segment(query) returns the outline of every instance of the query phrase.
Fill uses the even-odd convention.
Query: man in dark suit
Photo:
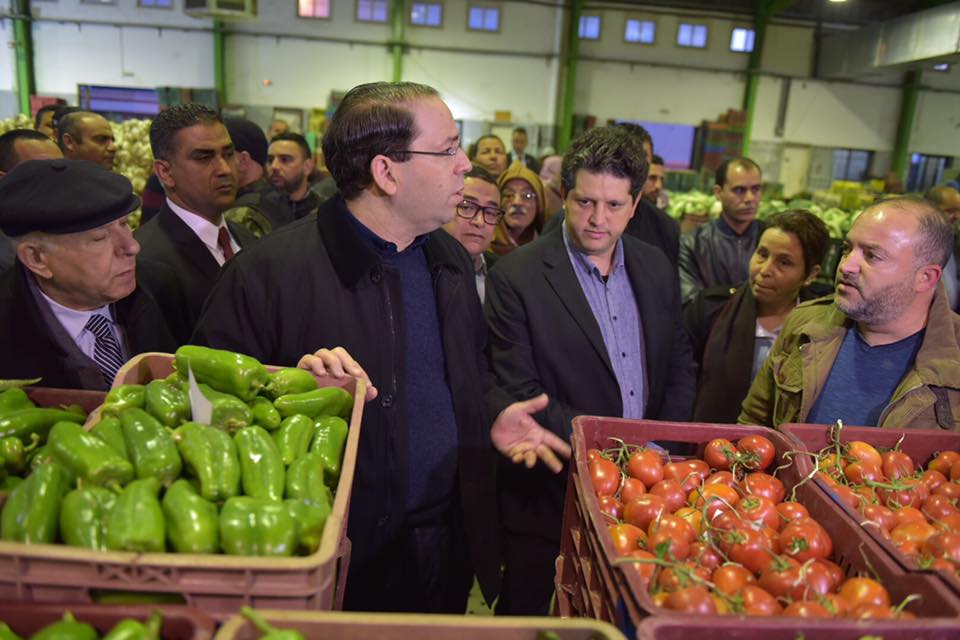
[[[696,385],[691,350],[682,325],[677,273],[661,251],[624,233],[638,202],[648,169],[639,142],[618,127],[593,128],[574,141],[563,160],[562,185],[566,215],[563,225],[501,259],[488,275],[486,311],[490,332],[490,353],[495,374],[504,390],[520,400],[546,393],[551,403],[535,418],[565,440],[570,437],[572,417],[583,414],[682,421],[689,418]],[[497,614],[545,615],[553,589],[554,564],[559,548],[565,478],[538,470],[524,471],[501,464],[499,483],[506,572]]]
[[[191,322],[196,319],[222,265],[251,241],[254,236],[240,226],[225,221],[222,213],[233,205],[237,191],[237,162],[234,146],[219,114],[204,105],[190,103],[171,107],[161,112],[151,124],[150,138],[154,159],[154,169],[164,188],[166,199],[158,214],[138,229],[135,235],[142,248],[139,260],[151,260],[168,266],[175,275],[176,284],[188,301],[187,313]],[[169,301],[159,300],[162,305]]]
[[[528,136],[525,128],[518,127],[513,130],[511,139],[512,145],[512,151],[508,156],[508,166],[515,161],[520,161],[523,166],[531,170],[533,173],[538,174],[540,170],[540,163],[535,157],[525,152],[528,144]]]
[[[14,168],[0,182],[0,229],[15,239],[17,261],[0,279],[0,378],[41,378],[45,386],[107,390],[119,366],[132,355],[148,351],[171,351],[178,346],[165,318],[179,316],[180,308],[161,309],[145,287],[140,286],[142,274],[134,259],[140,249],[127,224],[127,215],[141,205],[128,180],[93,163],[60,159],[27,161]],[[153,282],[163,283],[164,275],[153,276]]]
[[[487,332],[475,285],[475,269],[463,247],[439,227],[453,218],[464,197],[464,175],[471,169],[450,111],[434,89],[417,83],[377,83],[356,86],[343,97],[323,140],[324,155],[341,193],[324,203],[318,215],[305,217],[271,233],[228,265],[210,295],[193,338],[197,343],[244,352],[269,363],[306,366],[321,374],[366,376],[377,385],[364,409],[348,529],[352,547],[344,607],[351,610],[464,613],[474,573],[488,601],[495,599],[500,582],[500,545],[494,474],[497,450],[532,466],[540,456],[558,471],[562,467],[547,447],[569,454],[569,446],[531,420],[529,413],[546,405],[545,397],[519,403],[496,387],[484,354]]]

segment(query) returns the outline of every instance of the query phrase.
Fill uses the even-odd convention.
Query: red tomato
[[[614,495],[619,488],[621,480],[621,474],[616,464],[611,461],[601,457],[593,460],[589,462],[588,467],[591,479],[597,495],[601,496],[606,495]]]
[[[668,513],[665,513],[650,523],[647,533],[650,537],[655,531],[666,531],[684,540],[689,544],[693,543],[697,538],[697,534],[687,520]]]
[[[943,495],[955,500],[960,499],[960,482],[952,481],[945,481],[933,492],[939,495]]]
[[[658,586],[665,591],[672,592],[694,585],[694,580],[689,576],[693,575],[705,581],[709,579],[710,571],[702,567],[697,567],[687,563],[684,563],[664,568],[661,572],[658,578]]]
[[[783,501],[786,495],[786,491],[781,481],[775,477],[762,472],[755,472],[747,475],[741,484],[745,493],[764,497],[776,504]]]
[[[690,552],[690,543],[683,537],[673,531],[662,529],[654,529],[651,524],[651,533],[648,534],[647,541],[647,548],[659,556],[662,554],[668,560],[682,561],[688,557]]]
[[[689,469],[700,477],[700,485],[711,473],[710,467],[705,461],[698,459],[688,459],[685,463]]]
[[[956,533],[960,533],[960,514],[954,514],[941,518],[936,524],[939,529]]]
[[[842,583],[845,578],[845,574],[842,568],[835,563],[829,560],[818,560],[813,563],[820,566],[821,566],[825,569],[830,577],[830,587],[828,591],[833,591]]]
[[[925,540],[921,545],[921,549],[924,553],[928,554],[936,559],[945,559],[957,565],[960,565],[960,534],[945,532],[938,532]]]
[[[788,524],[781,530],[779,539],[782,553],[802,563],[810,559],[825,559],[829,557],[833,549],[832,541],[827,533],[819,523],[812,519],[806,519],[792,522]]]
[[[598,502],[601,513],[602,513],[613,521],[618,521],[622,519],[623,505],[616,497],[607,495],[598,496]]]
[[[741,589],[739,593],[742,603],[742,613],[748,616],[775,616],[782,614],[782,607],[775,597],[759,586],[751,585],[747,585]]]
[[[651,449],[642,449],[636,451],[630,455],[627,464],[626,474],[641,481],[644,485],[648,489],[661,480],[663,476],[663,466],[658,452]]]
[[[950,476],[950,480],[955,481],[960,479],[960,460],[956,461],[951,467]]]
[[[695,541],[690,546],[690,552],[687,560],[695,562],[700,566],[712,571],[721,565],[723,559],[715,549],[707,543],[700,541]]]
[[[745,521],[749,522],[757,526],[766,526],[778,531],[781,527],[781,519],[775,504],[767,498],[760,496],[748,496],[739,501],[736,505],[735,509]]]
[[[851,619],[858,620],[894,619],[895,617],[889,606],[884,606],[868,604],[864,604],[851,609],[847,617]]]
[[[775,505],[777,510],[784,524],[797,519],[809,517],[809,512],[805,506],[796,502],[782,502]]]
[[[745,586],[749,584],[756,584],[756,579],[754,575],[751,571],[740,565],[736,564],[725,564],[714,569],[711,579],[718,591],[727,595],[732,596],[738,592]]]
[[[664,602],[664,607],[671,610],[684,612],[701,615],[716,615],[716,606],[708,590],[704,587],[697,585],[678,590],[670,594]]]
[[[664,478],[673,480],[680,484],[686,494],[701,484],[701,479],[699,474],[690,468],[686,462],[672,462],[663,465]]]
[[[631,501],[635,498],[646,493],[646,487],[642,481],[633,477],[626,477],[623,481],[623,485],[620,491],[620,501],[625,504]]]
[[[594,448],[587,451],[587,459],[589,463],[594,460],[603,458],[603,453],[599,450]]]
[[[703,485],[722,484],[733,487],[736,485],[736,481],[733,475],[730,471],[718,471],[708,476]]]
[[[836,617],[844,617],[848,614],[850,607],[846,600],[842,598],[836,593],[829,593],[822,598],[821,603]]]
[[[890,532],[897,524],[897,520],[893,511],[888,508],[878,504],[865,504],[862,505],[860,512],[864,519],[864,524],[874,523],[880,528]]]
[[[863,605],[875,605],[881,607],[890,607],[889,595],[885,588],[878,582],[870,578],[856,577],[847,580],[840,586],[838,593],[853,610]]]
[[[861,502],[861,498],[847,486],[838,484],[829,488],[828,491],[833,493],[841,504],[844,504],[853,509],[858,509]]]
[[[699,509],[705,508],[705,514],[708,521],[712,521],[717,514],[724,511],[733,510],[740,498],[739,493],[733,488],[720,484],[703,487],[699,487],[691,491],[688,497],[688,504],[692,507]]]
[[[949,477],[953,465],[960,460],[960,453],[953,451],[945,451],[940,453],[928,464],[927,469],[938,471],[946,477]]]
[[[644,585],[649,583],[657,569],[658,565],[652,562],[631,562],[623,565],[628,570],[636,571],[641,579]],[[655,560],[656,556],[652,553],[643,549],[638,549],[629,553],[627,557],[643,560]]]
[[[882,463],[881,468],[884,476],[890,479],[898,479],[913,476],[915,471],[915,467],[911,458],[902,452],[898,451],[887,451],[881,455]]]
[[[848,482],[855,484],[863,484],[867,481],[876,482],[880,482],[884,480],[880,465],[875,464],[871,462],[857,461],[847,465],[844,470],[844,475]]]
[[[704,530],[701,512],[691,507],[682,507],[674,512],[673,515],[686,521],[687,521],[698,537],[702,534]]]
[[[724,532],[718,536],[720,540],[719,544],[720,548],[731,561],[741,564],[748,569],[758,574],[769,564],[773,556],[769,541],[762,533],[744,526],[741,526],[730,531]]]
[[[921,481],[927,486],[931,494],[935,493],[935,491],[939,486],[948,481],[944,475],[938,471],[930,470],[925,471],[919,476]]]
[[[896,519],[896,526],[902,525],[908,522],[926,522],[926,519],[922,512],[915,508],[911,507],[903,507],[892,510]]]
[[[818,602],[801,600],[795,601],[788,605],[783,611],[783,616],[793,616],[807,618],[832,618],[833,614],[823,605]]]
[[[760,435],[750,435],[740,439],[737,443],[737,447],[741,452],[745,453],[743,465],[748,469],[761,471],[767,469],[772,463],[776,454],[776,448],[770,440]]]
[[[946,496],[934,494],[928,497],[920,508],[921,512],[931,520],[940,520],[945,517],[955,513],[960,513],[960,509],[955,506],[954,501]]]
[[[719,470],[729,470],[736,459],[737,453],[736,449],[730,441],[722,438],[717,438],[709,442],[705,447],[703,457],[705,462],[713,468]]]
[[[866,485],[861,485],[852,487],[853,492],[860,498],[861,504],[868,503],[874,503],[878,501],[878,497],[874,488]]]
[[[627,503],[624,508],[624,520],[645,530],[648,528],[651,522],[665,512],[665,507],[663,499],[658,496],[650,494],[644,494]]]
[[[871,445],[865,442],[859,441],[852,441],[846,444],[845,455],[849,460],[854,461],[868,462],[872,463],[878,468],[882,466],[882,458],[879,452]]]
[[[897,481],[906,488],[898,490],[893,490],[881,488],[876,492],[881,503],[893,509],[906,506],[913,507],[920,507],[929,495],[926,485],[916,478],[907,478]]]
[[[785,598],[796,588],[799,580],[800,563],[786,556],[777,556],[771,560],[759,575],[758,584],[776,597]]]
[[[651,494],[659,496],[663,499],[668,512],[674,512],[683,507],[686,503],[686,494],[677,480],[669,479],[664,479],[652,486],[649,491]]]
[[[609,525],[609,532],[613,541],[614,546],[619,555],[627,555],[634,551],[641,549],[644,545],[646,541],[646,534],[640,528],[630,524],[624,523],[624,524]]]

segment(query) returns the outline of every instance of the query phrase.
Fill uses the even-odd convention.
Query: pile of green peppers
[[[82,408],[75,406],[57,408],[37,407],[22,388],[14,386],[0,392],[0,491],[8,492],[21,483],[36,461],[44,460],[44,447],[51,429],[57,422],[66,421],[81,424],[86,420],[87,414]]]
[[[318,550],[341,469],[353,397],[340,387],[319,388],[313,375],[302,369],[283,369],[270,373],[252,357],[187,345],[176,352],[176,372],[168,378],[141,385],[123,385],[110,390],[102,408],[100,421],[87,431],[77,423],[59,419],[47,428],[45,447],[26,480],[12,488],[0,517],[0,538],[29,543],[63,543],[88,549],[145,552],[216,553],[250,556],[310,555]],[[192,371],[202,393],[212,404],[210,424],[192,423],[187,371]]]
[[[70,612],[65,613],[62,619],[46,626],[29,637],[29,640],[159,640],[162,626],[162,614],[158,611],[152,614],[146,622],[130,618],[119,621],[107,634],[101,637],[95,628],[90,624],[78,621]],[[24,640],[6,624],[0,621],[0,640]]]

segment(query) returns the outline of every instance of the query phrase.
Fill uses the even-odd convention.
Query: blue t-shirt
[[[832,424],[841,418],[845,424],[875,426],[897,387],[913,364],[923,338],[924,329],[895,343],[870,347],[855,327],[847,332],[824,388],[807,418],[807,423]]]

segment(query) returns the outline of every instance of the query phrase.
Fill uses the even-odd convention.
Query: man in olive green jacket
[[[952,247],[952,229],[935,207],[914,199],[899,198],[872,205],[856,220],[845,242],[844,256],[837,270],[837,294],[799,305],[787,319],[765,365],[758,374],[743,405],[739,422],[774,427],[790,422],[832,423],[839,418],[848,424],[888,427],[960,430],[960,317],[951,311],[939,279]]]

